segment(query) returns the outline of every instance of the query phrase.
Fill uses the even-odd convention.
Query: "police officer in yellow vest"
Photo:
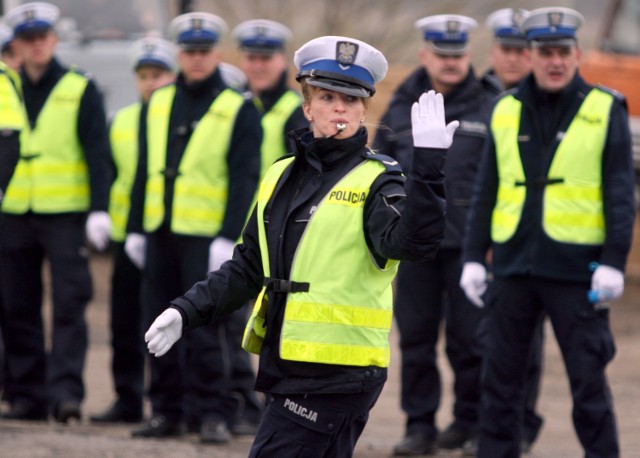
[[[125,249],[129,255],[143,266],[143,308],[147,327],[168,301],[231,257],[234,244],[242,231],[259,179],[260,144],[262,140],[259,113],[251,101],[224,84],[219,70],[220,52],[216,45],[227,28],[223,19],[211,14],[195,12],[176,17],[170,24],[169,33],[179,45],[178,58],[180,69],[176,83],[156,90],[150,100],[146,118],[146,140],[142,146],[132,194],[132,206]],[[152,416],[148,424],[132,433],[136,437],[167,437],[183,433],[185,415],[198,416],[194,421],[203,442],[222,443],[230,440],[230,426],[237,402],[230,393],[231,361],[234,337],[227,329],[227,322],[221,321],[192,333],[165,358],[151,360],[151,378],[148,392],[152,407]],[[190,411],[196,405],[198,412]]]
[[[266,393],[270,400],[250,451],[250,457],[350,456],[385,382],[390,354],[388,336],[392,321],[392,283],[399,260],[422,260],[434,257],[444,232],[443,162],[458,122],[445,125],[443,97],[432,92],[422,95],[413,108],[413,139],[416,146],[412,173],[405,179],[397,162],[387,156],[375,154],[367,146],[368,133],[364,124],[370,99],[388,69],[385,57],[369,44],[348,37],[326,36],[309,41],[294,54],[303,96],[303,110],[312,127],[289,133],[294,154],[277,161],[266,173],[259,190],[257,203],[231,260],[172,302],[170,308],[157,318],[145,336],[150,352],[161,357],[184,333],[213,320],[219,320],[256,297],[255,306],[245,332],[243,348],[261,355],[255,389]]]
[[[286,47],[292,38],[292,33],[286,26],[274,21],[262,19],[256,19],[243,22],[236,27],[232,33],[240,48],[240,68],[247,76],[249,91],[253,94],[255,103],[262,115],[262,124],[264,136],[261,150],[262,156],[261,177],[265,174],[269,166],[288,151],[286,136],[288,132],[309,126],[301,107],[302,100],[299,94],[288,86],[288,61],[286,55]]]
[[[141,271],[124,252],[124,245],[130,206],[130,197],[137,167],[140,145],[146,134],[145,122],[149,99],[156,89],[174,82],[176,67],[176,46],[169,41],[154,37],[147,37],[134,42],[130,53],[136,88],[141,100],[119,110],[113,118],[110,129],[110,142],[114,174],[110,192],[109,211],[112,223],[111,240],[111,249],[113,257],[110,298],[110,319],[112,354],[111,371],[117,398],[113,405],[102,413],[90,417],[93,422],[138,422],[142,420],[145,358],[142,335],[142,311],[140,301]]]
[[[48,3],[37,2],[24,4],[9,11],[4,19],[14,30],[14,44],[23,61],[21,76],[30,129],[27,141],[21,142],[20,156],[2,202],[3,230],[1,234],[4,296],[6,303],[6,351],[9,380],[6,386],[12,409],[6,416],[17,419],[47,419],[49,406],[57,422],[66,422],[71,418],[80,418],[82,401],[85,394],[82,376],[87,345],[87,327],[84,315],[86,306],[92,295],[92,289],[85,238],[99,251],[107,247],[111,222],[108,215],[107,140],[106,124],[102,98],[91,78],[79,71],[62,66],[54,56],[57,39],[53,26],[59,15],[58,8]],[[46,351],[41,309],[43,289],[42,268],[45,256],[49,262],[52,285],[52,338],[50,351]]]
[[[518,405],[522,405],[524,372],[537,320],[542,312],[548,315],[564,359],[573,398],[572,422],[587,457],[619,457],[618,437],[612,400],[604,369],[614,356],[615,348],[609,324],[609,302],[623,294],[625,264],[630,247],[634,220],[634,193],[631,145],[626,104],[622,96],[604,88],[587,84],[577,72],[581,53],[575,36],[584,19],[577,11],[556,7],[532,10],[522,25],[531,47],[532,74],[498,100],[492,112],[490,145],[484,154],[466,233],[461,284],[471,301],[480,307],[486,304],[490,321],[483,372],[478,457],[496,458],[520,456]],[[487,249],[493,249],[493,282],[487,286],[484,262]]]

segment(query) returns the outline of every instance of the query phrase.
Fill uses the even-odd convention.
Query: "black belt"
[[[563,183],[565,178],[553,178],[541,177],[539,178],[535,178],[523,181],[516,181],[515,184],[516,186],[535,187],[539,187],[556,184]]]
[[[296,282],[287,280],[271,278],[272,277],[265,277],[263,283],[268,291],[281,292],[291,293],[304,292],[308,292],[309,290],[310,284],[306,282]]]

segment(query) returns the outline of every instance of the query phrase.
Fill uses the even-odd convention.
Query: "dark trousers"
[[[88,251],[84,244],[85,214],[37,215],[29,214],[18,216],[3,214],[0,234],[2,273],[2,288],[4,295],[4,335],[7,371],[5,384],[10,402],[21,402],[38,406],[46,405],[47,401],[53,406],[64,400],[81,401],[85,393],[82,375],[87,347],[87,326],[84,317],[86,306],[92,295],[92,287],[88,261]],[[45,257],[49,261],[52,297],[52,330],[50,352],[46,354],[42,307],[43,286],[42,268]]]
[[[572,417],[576,432],[588,458],[605,457],[610,458],[619,456],[616,422],[611,395],[605,374],[605,367],[614,356],[615,347],[609,324],[608,310],[596,310],[587,300],[588,282],[582,283],[561,282],[531,277],[514,277],[506,279],[496,279],[490,287],[486,303],[492,325],[488,329],[486,354],[482,377],[483,398],[480,419],[480,434],[478,458],[520,457],[520,429],[516,426],[522,421],[522,411],[516,407],[523,404],[524,394],[523,384],[526,372],[527,356],[531,350],[534,333],[541,314],[546,313],[553,327],[565,364],[570,384],[573,401]]]
[[[434,260],[417,263],[404,262],[400,264],[397,280],[394,312],[400,334],[400,346],[402,357],[401,380],[401,405],[407,416],[406,433],[419,431],[436,436],[435,415],[440,403],[441,383],[436,358],[436,350],[441,322],[444,318],[447,355],[455,376],[454,387],[455,400],[453,411],[455,421],[461,428],[474,429],[477,425],[480,390],[479,384],[481,365],[481,353],[476,338],[478,325],[485,313],[470,303],[459,286],[461,270],[460,250],[442,249]]]
[[[124,250],[124,244],[119,242],[112,242],[113,270],[111,280],[111,301],[110,318],[112,353],[112,360],[111,369],[119,408],[133,414],[142,413],[144,384],[144,370],[146,350],[144,343],[144,335],[140,294],[141,272],[132,262]]]
[[[236,339],[228,329],[229,316],[218,320],[213,324],[198,328],[184,335],[169,352],[160,358],[150,358],[150,369],[151,377],[148,393],[154,414],[161,414],[173,420],[180,420],[186,413],[204,418],[219,416],[231,423],[237,404],[231,393],[231,359]],[[169,301],[184,293],[195,283],[204,279],[207,273],[210,238],[174,235],[164,227],[148,236],[146,266],[143,274],[143,301],[145,329],[149,327],[155,318],[169,306]],[[196,405],[198,412],[187,411]]]
[[[249,454],[249,458],[294,458],[298,457],[313,458],[347,458],[352,457],[355,446],[368,420],[369,413],[375,404],[382,390],[382,386],[375,391],[366,393],[333,394],[281,395],[271,395],[268,405],[255,437],[253,445]]]

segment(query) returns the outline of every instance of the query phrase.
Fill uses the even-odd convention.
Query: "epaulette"
[[[386,167],[387,172],[402,174],[403,171],[398,161],[387,155],[377,153],[370,149],[367,149],[365,155],[367,159],[377,161]]]
[[[615,98],[620,101],[624,101],[626,98],[623,94],[618,91],[614,89],[600,84],[596,84],[595,87],[601,90],[614,96],[614,98]]]
[[[294,154],[292,153],[287,153],[277,158],[274,162],[275,163],[288,158],[294,157]]]
[[[91,72],[83,70],[75,65],[73,65],[69,67],[69,71],[73,72],[90,80],[93,80],[93,75]]]

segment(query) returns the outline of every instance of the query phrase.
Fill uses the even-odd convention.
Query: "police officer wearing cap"
[[[573,9],[554,7],[532,10],[522,25],[531,47],[532,73],[497,101],[492,111],[490,137],[481,166],[465,238],[461,284],[468,297],[479,306],[486,304],[492,325],[488,327],[488,342],[483,371],[478,457],[519,457],[518,407],[523,401],[522,383],[533,336],[541,313],[548,315],[564,359],[573,399],[572,423],[587,457],[618,457],[619,451],[614,409],[604,369],[616,352],[610,328],[608,303],[623,294],[624,270],[631,242],[634,220],[634,182],[627,110],[624,98],[611,90],[586,83],[579,74],[580,49],[575,36],[584,18]],[[484,260],[488,249],[493,251],[493,281],[487,286]]]
[[[486,18],[486,27],[492,31],[493,39],[490,51],[490,67],[482,77],[483,83],[495,87],[500,90],[509,89],[513,87],[530,72],[531,68],[529,46],[521,27],[522,22],[528,14],[527,10],[516,8],[505,8],[493,12]]]
[[[106,123],[102,98],[93,80],[79,70],[66,68],[54,57],[57,40],[53,27],[59,15],[59,9],[47,2],[24,3],[9,11],[3,20],[13,29],[15,50],[23,60],[21,79],[30,128],[27,142],[21,142],[20,157],[7,188],[2,204],[3,227],[0,237],[2,246],[3,292],[6,303],[6,356],[10,379],[6,386],[12,410],[4,416],[15,419],[46,419],[50,407],[56,421],[66,422],[71,418],[79,419],[85,391],[82,377],[87,346],[87,327],[83,313],[92,294],[86,239],[98,250],[104,250],[109,242],[110,221],[107,211],[108,196]],[[50,350],[46,351],[41,311],[43,290],[41,272],[45,256],[49,262],[53,291],[52,338]]]
[[[111,371],[117,398],[111,407],[102,413],[91,416],[91,421],[99,423],[123,422],[128,423],[141,421],[143,417],[143,400],[145,355],[143,343],[142,312],[140,301],[141,271],[123,251],[130,208],[130,197],[136,171],[140,146],[146,136],[146,116],[149,100],[153,91],[174,81],[176,68],[176,49],[174,43],[155,37],[147,37],[132,43],[131,58],[136,88],[141,100],[119,110],[115,115],[110,125],[110,143],[114,179],[111,186],[109,208],[112,223],[111,240],[111,250],[113,258],[110,298],[110,317],[112,356]]]
[[[309,125],[302,110],[300,95],[288,86],[288,62],[285,52],[287,43],[291,41],[292,33],[286,26],[277,22],[263,19],[244,21],[233,30],[233,34],[240,48],[240,67],[248,77],[248,88],[254,96],[254,102],[262,115],[262,124],[264,135],[261,152],[262,156],[261,176],[272,163],[287,152],[286,133]]]
[[[146,139],[142,145],[132,195],[132,205],[128,227],[130,231],[125,241],[125,250],[143,269],[143,302],[145,329],[166,306],[167,302],[230,258],[235,242],[239,237],[257,188],[262,135],[258,111],[250,101],[224,83],[219,70],[220,52],[216,45],[227,29],[224,19],[208,13],[195,12],[178,16],[170,23],[169,30],[179,47],[178,58],[180,69],[175,83],[156,90],[151,97],[146,116]],[[237,401],[230,392],[232,333],[227,331],[228,320],[222,320],[188,334],[187,338],[163,359],[153,358],[150,365],[151,378],[148,392],[153,414],[146,426],[132,432],[135,437],[164,437],[180,435],[184,430],[185,415],[190,415],[191,427],[197,429],[203,442],[222,443],[231,440],[230,428]]]
[[[441,94],[422,94],[414,106],[412,134],[416,148],[412,172],[405,178],[396,160],[374,153],[367,147],[366,113],[376,85],[387,72],[387,61],[379,51],[366,43],[348,37],[328,36],[313,39],[296,51],[294,59],[303,96],[303,110],[312,127],[289,133],[293,153],[272,164],[261,184],[256,205],[232,260],[171,302],[171,307],[158,317],[145,335],[150,352],[161,357],[185,332],[225,316],[257,297],[243,340],[244,349],[260,354],[256,388],[267,394],[269,402],[249,456],[281,457],[316,456],[350,457],[386,379],[390,355],[388,337],[392,321],[391,285],[399,260],[421,260],[434,256],[444,231],[443,162],[458,121],[446,125]]]
[[[373,146],[381,153],[390,155],[401,163],[404,171],[410,173],[414,150],[411,140],[410,112],[413,101],[424,91],[433,89],[443,94],[448,119],[460,120],[444,169],[446,177],[447,212],[445,236],[437,256],[427,261],[400,263],[395,300],[396,321],[400,332],[400,347],[402,354],[401,405],[407,415],[404,438],[394,447],[394,456],[420,455],[433,452],[437,446],[448,449],[459,448],[476,434],[481,357],[475,337],[477,326],[483,314],[468,301],[458,284],[462,265],[460,260],[463,229],[482,148],[487,138],[486,114],[491,99],[498,92],[485,89],[476,76],[471,63],[469,32],[477,26],[476,20],[465,16],[446,14],[422,18],[416,22],[416,27],[422,34],[425,42],[419,53],[421,65],[399,86],[381,120]],[[436,348],[441,323],[445,320],[446,352],[455,376],[453,422],[439,435],[435,421],[441,395],[440,378],[436,358]]]

